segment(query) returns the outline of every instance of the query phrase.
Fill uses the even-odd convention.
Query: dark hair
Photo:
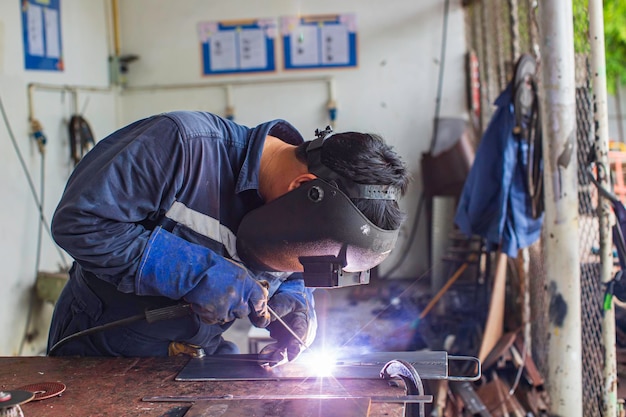
[[[353,132],[336,133],[324,140],[321,153],[321,162],[336,173],[357,183],[366,184],[390,185],[398,188],[401,195],[405,195],[410,179],[406,166],[397,153],[378,135]],[[401,211],[397,202],[393,200],[388,200],[353,198],[352,201],[356,206],[366,217],[380,228],[388,230],[397,230],[407,216]],[[311,141],[307,141],[296,148],[296,157],[306,164],[307,160],[306,150]]]

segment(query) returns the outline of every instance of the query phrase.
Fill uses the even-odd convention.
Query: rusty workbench
[[[380,395],[405,395],[404,385],[392,386],[385,380],[368,380],[360,379],[335,381],[329,378],[306,381],[233,381],[185,382],[175,381],[176,376],[189,359],[185,357],[155,358],[97,358],[43,357],[0,357],[0,391],[13,390],[28,384],[59,381],[66,385],[66,391],[59,396],[39,401],[32,401],[21,406],[25,417],[118,416],[162,416],[174,408],[190,404],[181,403],[147,402],[141,401],[144,396],[167,395],[254,395],[269,394],[284,395],[299,394],[317,395],[322,394],[363,396]],[[404,405],[395,403],[371,403],[370,416],[400,417],[404,415]]]

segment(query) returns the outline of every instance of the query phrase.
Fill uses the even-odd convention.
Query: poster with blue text
[[[64,71],[61,31],[61,19],[60,0],[20,0],[22,19],[25,69],[32,70]]]
[[[286,70],[297,69],[309,69],[351,67],[357,67],[357,41],[356,18],[354,14],[336,15],[286,16],[281,18],[281,32],[283,43],[284,66]]]
[[[275,39],[277,35],[277,25],[275,19],[256,19],[254,20],[228,21],[220,22],[214,21],[198,23],[198,30],[202,51],[202,63],[203,75],[212,75],[240,73],[270,72],[275,71]]]

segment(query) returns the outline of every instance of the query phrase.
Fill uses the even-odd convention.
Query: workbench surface
[[[0,357],[0,390],[5,391],[15,390],[29,384],[48,382],[60,382],[66,385],[66,390],[60,396],[38,401],[31,401],[21,406],[25,417],[118,416],[162,416],[176,408],[193,405],[189,403],[145,402],[141,399],[148,396],[201,395],[206,396],[237,395],[345,395],[356,396],[405,395],[404,384],[399,380],[399,386],[392,386],[386,380],[344,379],[338,381],[328,378],[303,381],[231,381],[185,382],[175,381],[175,377],[187,362],[188,357],[148,358]],[[404,405],[395,403],[381,403],[371,402],[369,416],[400,417],[404,415]]]

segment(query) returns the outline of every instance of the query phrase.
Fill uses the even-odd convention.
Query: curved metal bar
[[[401,378],[405,383],[407,395],[424,395],[424,390],[423,383],[419,375],[411,363],[403,360],[392,360],[385,364],[380,373],[381,377],[385,379]],[[417,410],[414,404],[410,403],[405,405],[405,417],[413,417],[417,416],[421,417],[425,417],[425,412],[424,403],[419,403]]]

